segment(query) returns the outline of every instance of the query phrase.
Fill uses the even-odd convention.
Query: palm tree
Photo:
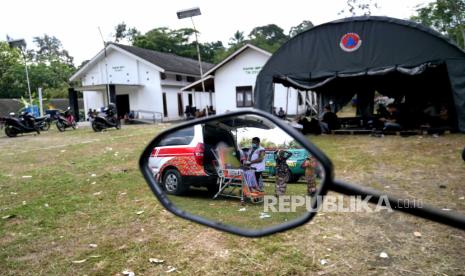
[[[227,44],[230,46],[235,46],[243,43],[244,41],[244,32],[241,32],[238,30],[234,33],[233,37],[230,38],[230,42]]]

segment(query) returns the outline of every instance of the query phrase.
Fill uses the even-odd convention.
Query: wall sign
[[[113,66],[112,69],[116,72],[124,71],[122,70],[126,67],[122,66]]]
[[[355,51],[361,47],[362,41],[357,33],[346,33],[348,34],[344,34],[340,40],[340,45],[341,49],[347,52],[351,52]]]
[[[251,66],[249,67],[244,67],[243,70],[246,74],[258,74],[263,67],[264,66]]]

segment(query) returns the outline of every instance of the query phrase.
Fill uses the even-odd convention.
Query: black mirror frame
[[[158,134],[146,147],[139,160],[140,169],[144,177],[153,193],[162,205],[169,211],[179,217],[219,230],[238,235],[248,237],[261,237],[288,230],[303,225],[312,219],[317,212],[318,204],[316,200],[312,200],[312,211],[297,219],[278,225],[262,229],[253,230],[241,228],[209,220],[189,213],[177,208],[167,197],[166,193],[162,189],[157,183],[148,166],[148,161],[153,148],[158,144],[163,136],[183,128],[219,119],[249,114],[261,116],[271,121],[292,137],[314,156],[321,164],[325,173],[325,178],[316,195],[322,196],[326,195],[334,177],[332,162],[325,154],[309,141],[299,132],[278,118],[262,111],[254,109],[247,109],[247,110],[228,113],[190,121],[175,126]]]

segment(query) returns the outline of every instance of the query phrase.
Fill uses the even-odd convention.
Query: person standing
[[[252,139],[252,147],[248,155],[248,160],[246,161],[246,165],[250,165],[251,169],[255,170],[255,177],[257,181],[260,190],[263,191],[263,181],[261,178],[262,174],[265,169],[265,150],[264,148],[260,146],[260,138],[256,137],[255,137],[253,138]]]
[[[314,158],[309,154],[305,160],[302,164],[301,167],[305,169],[305,178],[307,185],[307,195],[311,196],[315,195],[316,191],[316,182],[314,168],[316,166],[316,162]]]
[[[280,196],[285,195],[287,186],[287,182],[289,178],[289,167],[287,163],[287,161],[292,155],[292,153],[288,151],[282,150],[277,150],[274,154],[274,158],[276,162],[275,171],[275,192],[276,196]]]

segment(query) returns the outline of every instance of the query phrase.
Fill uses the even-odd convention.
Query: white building
[[[213,105],[218,115],[226,112],[240,109],[253,107],[253,91],[257,76],[261,69],[271,56],[272,54],[251,44],[246,44],[221,62],[206,72],[203,79],[206,89],[213,91],[215,96]],[[313,93],[309,92],[298,91],[292,88],[289,89],[279,84],[275,85],[274,105],[277,109],[282,108],[286,111],[288,115],[293,115],[305,113],[306,105],[311,105],[315,102]],[[193,91],[202,91],[201,79],[181,89],[186,93],[193,93]]]
[[[181,93],[180,89],[200,78],[199,67],[197,60],[177,56],[173,54],[165,53],[124,45],[110,43],[100,52],[70,78],[70,81],[81,81],[81,87],[75,89],[83,92],[85,110],[98,109],[108,105],[109,101],[116,103],[119,116],[123,116],[131,111],[135,111],[140,119],[161,119],[165,121],[181,119],[186,105],[196,106],[199,102],[205,105],[210,105],[209,93],[195,93],[195,98],[193,93]],[[203,63],[203,72],[212,68],[213,64]]]

